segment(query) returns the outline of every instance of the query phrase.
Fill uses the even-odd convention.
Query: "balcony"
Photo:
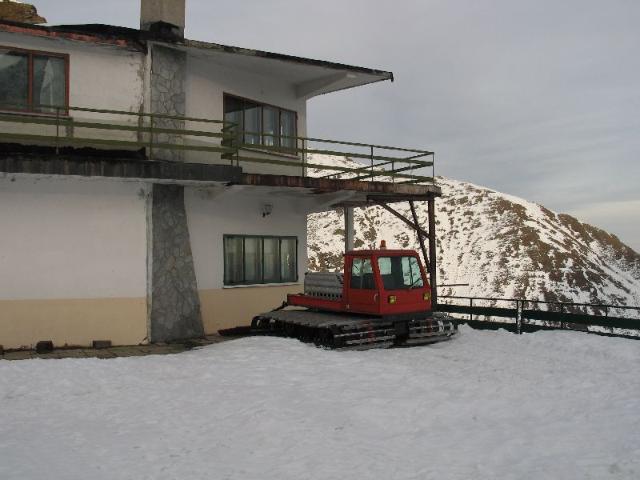
[[[268,141],[250,144],[239,141],[240,138],[263,138],[266,134],[239,132],[236,125],[222,120],[78,107],[40,106],[38,114],[6,111],[0,113],[0,143],[27,154],[37,152],[50,158],[85,156],[124,160],[141,168],[165,170],[163,179],[171,179],[173,174],[167,171],[182,171],[183,178],[176,176],[175,180],[185,180],[207,170],[207,166],[227,166],[227,171],[251,175],[264,175],[294,177],[347,182],[351,185],[364,182],[393,184],[398,187],[402,185],[434,185],[434,153],[430,151],[307,137],[279,137],[281,146],[270,146]],[[390,186],[386,185],[383,190],[388,191]]]

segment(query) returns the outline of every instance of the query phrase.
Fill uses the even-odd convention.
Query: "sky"
[[[617,235],[623,242],[640,252],[640,27],[640,2],[636,0],[397,0],[390,2],[355,0],[245,0],[238,2],[187,0],[187,38],[259,49],[393,71],[396,80],[317,97],[309,101],[308,124],[311,136],[428,149],[436,152],[436,174],[475,183],[537,202],[555,211],[568,213]],[[139,0],[32,0],[50,24],[101,23],[137,27],[139,23]]]

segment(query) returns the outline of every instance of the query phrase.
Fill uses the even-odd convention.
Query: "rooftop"
[[[105,45],[146,52],[150,43],[163,44],[202,58],[210,58],[228,66],[237,67],[239,63],[257,72],[273,72],[276,65],[278,75],[295,83],[298,97],[309,97],[387,80],[394,80],[393,72],[289,55],[176,37],[170,39],[156,32],[102,24],[88,24],[45,26],[0,20],[0,32],[13,33]]]

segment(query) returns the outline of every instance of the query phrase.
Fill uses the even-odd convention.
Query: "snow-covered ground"
[[[575,479],[640,479],[640,341],[555,331],[518,336],[502,332],[481,332],[462,327],[460,336],[453,341],[428,347],[359,352],[335,352],[318,349],[293,340],[273,338],[247,338],[176,355],[106,360],[91,359],[0,361],[0,479],[297,479]]]

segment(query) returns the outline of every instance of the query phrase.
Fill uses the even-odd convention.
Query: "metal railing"
[[[518,333],[535,331],[542,329],[567,329],[634,338],[640,338],[640,307],[621,305],[568,302],[554,302],[538,300],[483,297],[441,296],[437,308],[441,311],[468,316],[459,320],[480,328],[504,328]]]
[[[0,142],[53,146],[58,151],[64,147],[121,150],[144,150],[147,159],[155,159],[169,152],[187,157],[183,160],[199,163],[216,163],[225,162],[240,166],[261,164],[279,168],[288,175],[320,177],[361,181],[377,181],[405,183],[433,183],[435,174],[434,153],[430,151],[309,137],[278,135],[277,139],[288,147],[268,145],[264,139],[275,135],[239,131],[236,124],[222,120],[172,115],[93,108],[40,105],[37,112],[12,110],[6,103],[0,106]],[[261,139],[259,143],[247,143],[240,140],[248,137]],[[340,158],[323,162],[323,155]]]

